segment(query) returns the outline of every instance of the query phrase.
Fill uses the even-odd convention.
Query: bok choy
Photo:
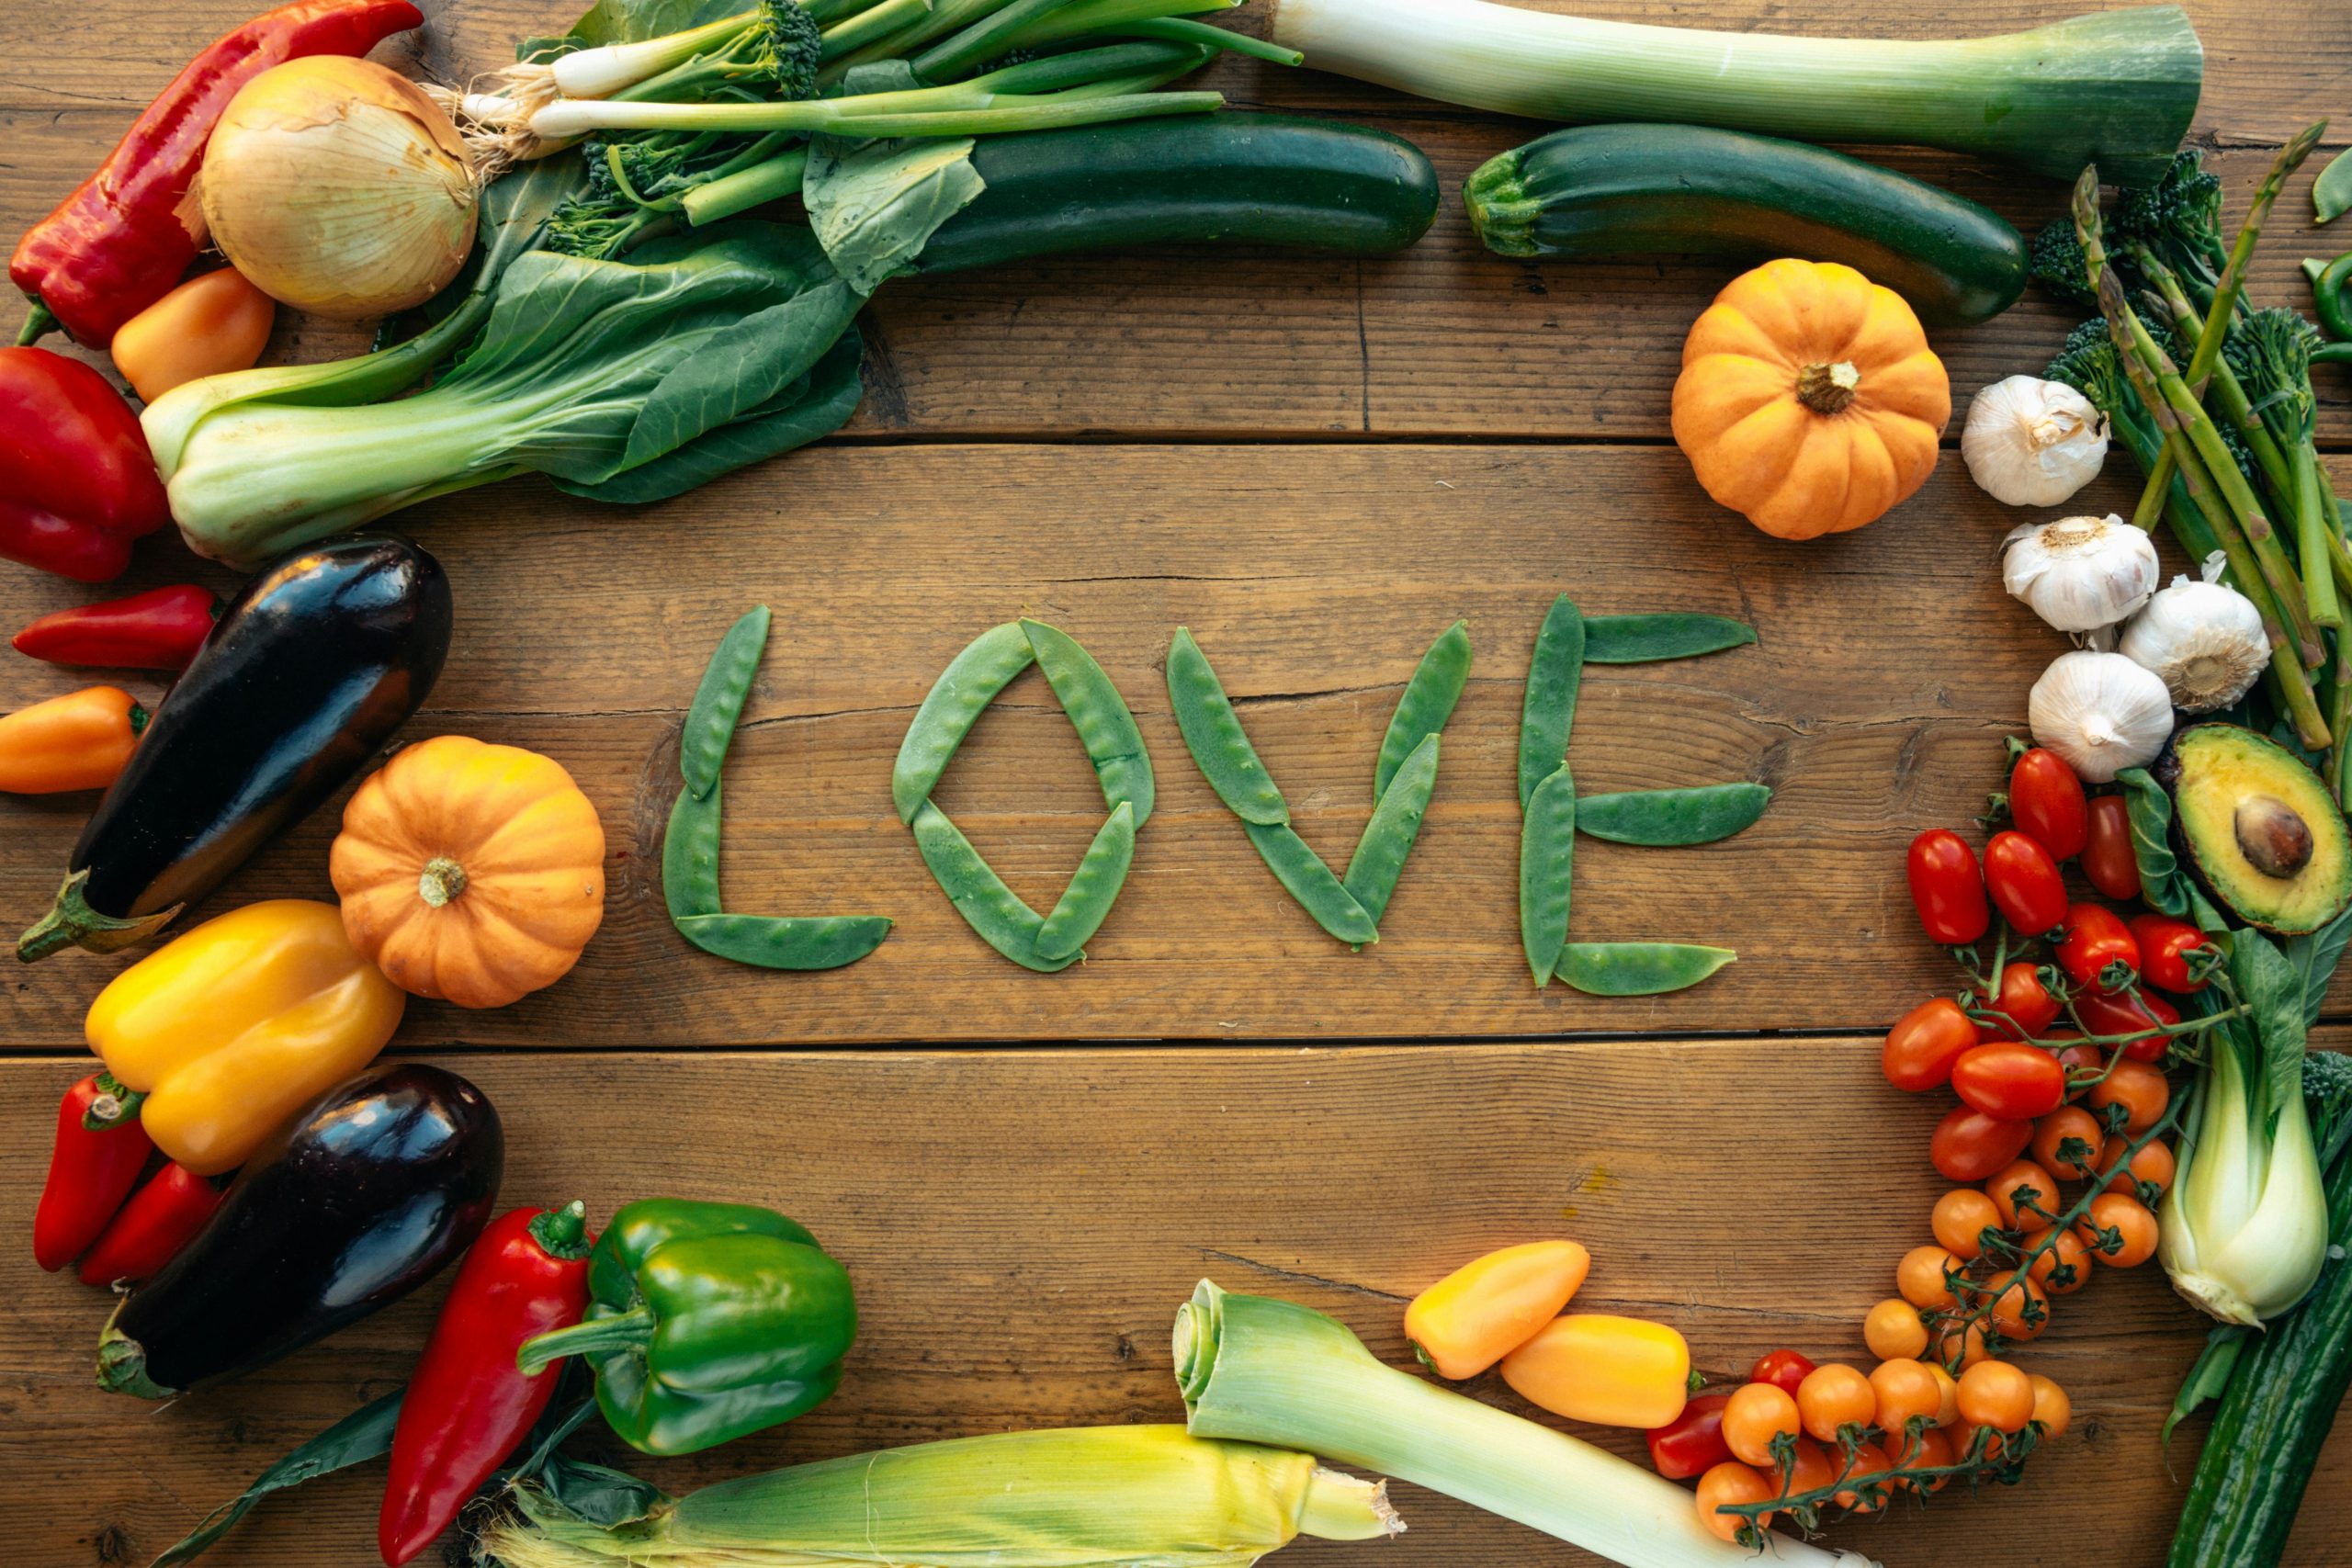
[[[1312,66],[1451,103],[1555,121],[1654,121],[1705,124],[1816,141],[1914,143],[2002,157],[2041,174],[2070,179],[2088,162],[2126,184],[2154,181],[2188,128],[2199,98],[2203,51],[2186,14],[2177,6],[2146,6],[2099,13],[1996,38],[1928,41],[1811,38],[1696,30],[1591,20],[1475,0],[1271,0],[1273,41],[1301,51]]]
[[[1689,1492],[1649,1471],[1575,1438],[1437,1386],[1377,1361],[1349,1329],[1325,1314],[1277,1299],[1227,1292],[1204,1280],[1177,1315],[1173,1340],[1175,1369],[1193,1435],[1300,1449],[1420,1484],[1550,1534],[1630,1568],[1750,1568],[1760,1560],[1785,1568],[1863,1568],[1867,1559],[1774,1536],[1766,1556],[1718,1538],[1700,1520]]]

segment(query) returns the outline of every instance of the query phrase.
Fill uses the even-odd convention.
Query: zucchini
[[[2026,284],[2029,253],[2019,233],[1994,212],[1922,182],[1818,147],[1741,132],[1683,125],[1615,124],[1565,129],[1487,161],[1465,182],[1464,197],[1474,228],[1489,251],[1510,256],[1658,253],[1801,258],[1846,264],[1901,296],[1928,321],[1947,324],[1983,321],[2014,304]]]
[[[987,187],[933,233],[911,268],[918,273],[952,272],[1066,253],[1153,244],[1217,243],[1295,246],[1353,254],[1385,254],[1408,248],[1430,228],[1439,203],[1439,181],[1427,157],[1409,141],[1385,132],[1339,123],[1271,116],[1220,113],[1109,124],[1086,130],[1017,133],[978,138],[969,160]]]

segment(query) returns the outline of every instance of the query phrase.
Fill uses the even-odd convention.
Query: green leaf
[[[885,280],[910,269],[935,231],[987,188],[969,158],[975,144],[971,139],[854,141],[821,136],[812,141],[803,179],[803,198],[812,230],[840,276],[859,293],[870,295]]]
[[[577,47],[589,48],[660,37],[740,14],[750,7],[750,0],[597,0],[572,26],[566,39]]]
[[[382,1456],[390,1451],[404,1387],[372,1401],[295,1449],[263,1472],[239,1496],[207,1516],[192,1532],[157,1556],[151,1568],[166,1568],[195,1561],[232,1529],[268,1495]]]
[[[2242,1325],[2220,1324],[2214,1326],[2195,1365],[2178,1391],[2160,1433],[2160,1443],[2168,1449],[2170,1437],[2177,1424],[2205,1404],[2222,1395],[2239,1359],[2256,1331]]]
[[[2312,194],[2316,221],[2324,225],[2352,209],[2352,149],[2339,153],[2323,169],[2314,181]]]
[[[2323,1009],[2327,987],[2348,941],[2352,942],[2352,909],[2348,909],[2315,931],[2290,939],[2286,946],[2286,956],[2302,979],[2306,1027],[2316,1023]]]
[[[2275,944],[2254,930],[2234,931],[2231,941],[2230,971],[2241,1000],[2248,1007],[2260,1066],[2253,1079],[2259,1087],[2260,1117],[2264,1124],[2300,1092],[2307,1033],[2303,978]]]
[[[2169,840],[2174,812],[2170,796],[2143,767],[2119,772],[2116,782],[2123,786],[2143,898],[2151,908],[2178,919],[2189,910],[2188,891]]]

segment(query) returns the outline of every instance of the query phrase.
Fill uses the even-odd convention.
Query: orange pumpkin
[[[1767,263],[1729,283],[1690,329],[1672,400],[1672,433],[1709,495],[1777,537],[1799,539],[1862,527],[1918,490],[1933,468],[1951,408],[1948,377],[1907,303],[1844,265],[1782,259]]]
[[[500,1007],[551,984],[571,969],[602,920],[604,835],[594,808],[560,764],[525,750],[448,735],[407,747],[364,784],[349,802],[329,868],[349,938],[391,981],[414,994],[472,1008]]]

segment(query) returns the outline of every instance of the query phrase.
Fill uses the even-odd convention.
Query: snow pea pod
[[[678,930],[697,948],[723,958],[753,966],[787,971],[815,971],[842,967],[869,954],[887,938],[894,922],[881,916],[786,918],[713,913],[673,918]]]
[[[1439,765],[1440,735],[1433,731],[1426,735],[1396,773],[1363,831],[1341,884],[1375,924],[1382,919],[1421,826],[1434,787]]]
[[[1149,819],[1155,798],[1154,777],[1146,743],[1122,694],[1097,660],[1071,637],[1056,627],[1024,618],[1018,624],[1038,663],[1092,761],[1108,809],[1131,803],[1135,826],[1139,829]]]
[[[1724,949],[1669,942],[1566,943],[1560,952],[1556,971],[1559,979],[1585,994],[1612,997],[1639,997],[1676,991],[1697,984],[1736,958],[1735,953]]]
[[[958,828],[928,799],[919,805],[910,824],[926,864],[957,912],[978,935],[1002,955],[1025,967],[1043,973],[1057,973],[1083,955],[1075,953],[1062,959],[1046,959],[1035,950],[1045,921],[1004,883]]]
[[[985,630],[956,655],[923,700],[904,738],[892,773],[892,797],[901,821],[911,824],[981,712],[1035,660],[1035,650],[1020,622],[1008,622]]]
[[[1665,613],[1587,616],[1584,660],[1590,663],[1617,664],[1668,660],[1709,654],[1757,641],[1753,627],[1728,617],[1694,614]]]
[[[1752,782],[1587,795],[1578,804],[1577,829],[1592,837],[1627,844],[1648,846],[1686,846],[1713,842],[1739,833],[1758,820],[1772,797],[1770,788]]]
[[[1376,805],[1385,794],[1392,780],[1425,739],[1441,731],[1464,692],[1474,655],[1465,622],[1458,619],[1430,645],[1406,685],[1385,733],[1376,764],[1374,799]]]
[[[1559,964],[1568,928],[1571,903],[1573,856],[1578,806],[1570,768],[1563,761],[1536,786],[1523,812],[1520,867],[1521,924],[1523,948],[1537,987],[1547,986]]]
[[[1244,823],[1247,833],[1273,874],[1319,925],[1333,937],[1358,948],[1379,941],[1376,922],[1306,843],[1289,826]]]
[[[1166,671],[1171,710],[1188,750],[1220,801],[1245,822],[1267,826],[1287,826],[1290,820],[1286,802],[1253,748],[1218,678],[1187,628],[1179,626],[1170,644]]]
[[[1519,753],[1519,797],[1523,812],[1538,786],[1565,762],[1579,690],[1587,642],[1586,623],[1577,605],[1566,594],[1557,595],[1538,633],[1523,699]]]
[[[1049,962],[1082,956],[1082,947],[1099,930],[1119,895],[1131,864],[1135,845],[1135,811],[1132,802],[1122,800],[1098,831],[1057,903],[1045,919],[1035,944],[1037,956]]]
[[[673,921],[716,915],[722,911],[718,872],[722,790],[717,779],[707,795],[697,796],[690,785],[679,791],[662,840],[662,882],[666,906]]]
[[[688,792],[698,798],[714,792],[738,722],[762,662],[772,619],[770,608],[760,604],[741,616],[724,636],[701,680],[680,736],[680,760]]]

